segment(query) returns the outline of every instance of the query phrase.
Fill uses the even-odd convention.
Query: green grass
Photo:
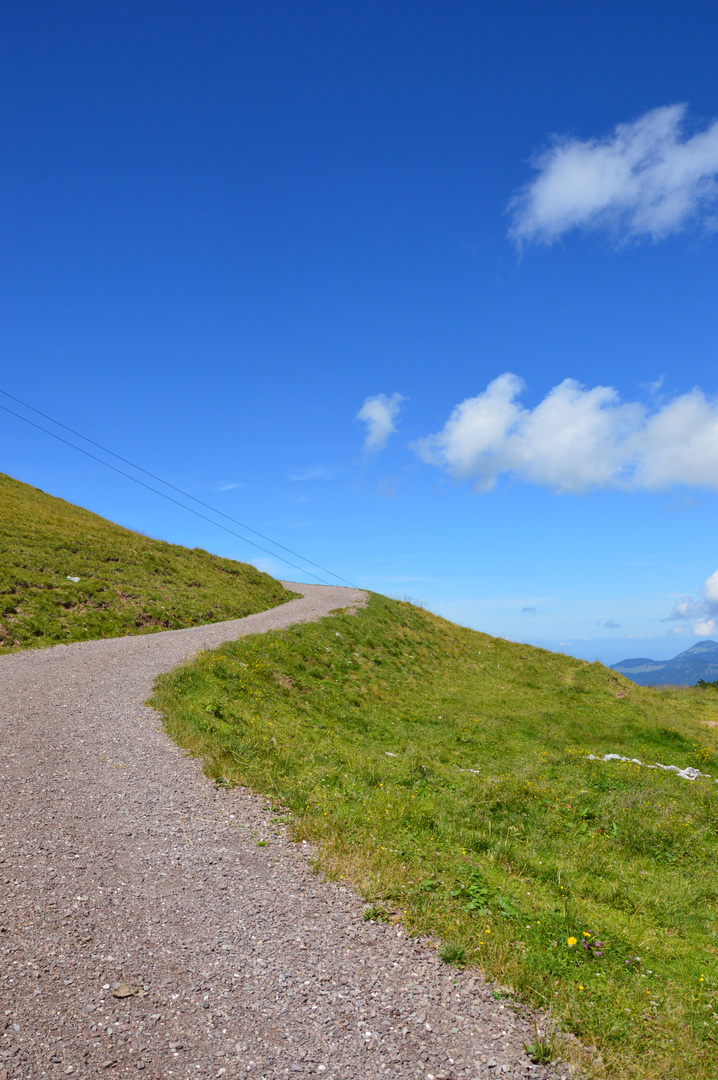
[[[250,565],[155,540],[119,526],[89,512],[0,473],[0,653],[69,642],[186,627],[240,617],[281,604],[293,597],[275,580]]]
[[[354,884],[378,910],[391,910],[415,933],[435,935],[448,962],[477,965],[514,994],[545,1007],[583,1042],[601,1050],[593,1070],[605,1076],[705,1080],[715,1077],[718,1046],[717,785],[629,765],[588,760],[588,754],[616,753],[718,774],[717,728],[704,725],[718,717],[718,692],[712,689],[652,690],[638,687],[603,667],[462,629],[413,606],[373,595],[366,610],[227,644],[158,680],[154,699],[171,737],[205,761],[206,772],[221,784],[244,783],[293,814],[294,838],[316,841],[323,872]]]

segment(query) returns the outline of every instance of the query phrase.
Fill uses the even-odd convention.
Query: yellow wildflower
[[[577,942],[577,938],[573,936],[571,936],[567,938],[567,944],[571,947],[575,946]]]

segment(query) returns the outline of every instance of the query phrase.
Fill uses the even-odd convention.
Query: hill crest
[[[144,536],[0,472],[0,653],[75,641],[154,632],[234,619],[273,607],[294,597],[279,582],[251,565]]]

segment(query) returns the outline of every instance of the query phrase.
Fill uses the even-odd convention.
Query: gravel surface
[[[350,891],[315,876],[309,847],[291,842],[263,799],[243,789],[217,790],[203,775],[199,761],[186,757],[160,730],[158,715],[144,705],[156,676],[203,649],[244,634],[319,618],[335,608],[364,604],[366,595],[355,590],[289,584],[304,598],[242,620],[191,629],[28,651],[0,657],[0,1078],[138,1076],[149,1078],[321,1077],[348,1080],[371,1078],[559,1077],[565,1070],[531,1066],[521,1046],[532,1038],[531,1018],[496,1000],[475,972],[460,974],[443,964],[428,943],[406,937],[399,926],[363,922],[363,901]]]

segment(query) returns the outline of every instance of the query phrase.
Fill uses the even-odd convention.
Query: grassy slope
[[[294,813],[294,837],[320,841],[320,862],[326,873],[352,881],[374,904],[398,911],[415,932],[436,934],[449,948],[448,957],[480,965],[489,975],[535,1003],[549,1005],[565,1026],[602,1051],[602,1076],[714,1078],[718,1031],[716,828],[718,824],[718,785],[614,762],[588,761],[587,755],[610,752],[718,773],[718,729],[702,722],[718,719],[718,690],[644,690],[601,666],[494,638],[450,624],[414,606],[374,596],[365,611],[231,643],[160,679],[154,696],[170,734],[193,753],[204,755],[206,771],[221,783],[243,782]]]
[[[275,606],[293,597],[276,580],[248,565],[142,536],[0,473],[0,652],[76,641],[178,628],[235,618]]]

